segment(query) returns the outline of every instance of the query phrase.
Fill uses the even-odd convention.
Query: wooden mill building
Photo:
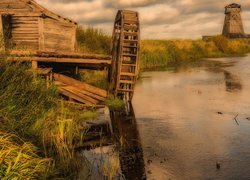
[[[0,29],[4,37],[5,44],[9,43],[13,47],[19,49],[31,50],[48,51],[74,51],[76,44],[76,33],[77,23],[69,19],[60,16],[48,10],[32,0],[0,0]]]
[[[77,23],[67,18],[62,17],[48,10],[37,3],[33,0],[0,0],[0,35],[3,40],[5,49],[8,49],[10,54],[6,59],[13,62],[31,62],[33,70],[47,79],[47,81],[53,81],[58,87],[59,92],[71,101],[87,104],[99,104],[104,102],[110,92],[122,99],[131,100],[133,96],[135,84],[138,76],[139,68],[140,27],[138,12],[121,10],[117,14],[114,26],[112,52],[110,55],[84,54],[76,51],[76,37]],[[100,69],[108,71],[109,86],[104,90],[90,85],[72,78],[79,75],[79,69]]]

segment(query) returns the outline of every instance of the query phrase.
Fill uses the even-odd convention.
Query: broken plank
[[[99,101],[88,96],[80,93],[79,92],[74,90],[75,89],[70,88],[67,86],[62,86],[64,87],[59,87],[59,89],[62,89],[74,94],[83,99],[91,103],[92,104],[98,104],[99,102]]]
[[[96,105],[91,103],[85,99],[82,98],[75,94],[68,91],[64,89],[59,87],[58,89],[60,93],[77,101],[85,104]]]
[[[63,83],[67,84],[71,86],[74,86],[80,89],[90,92],[94,94],[96,94],[102,97],[105,97],[106,98],[108,93],[107,92],[107,91],[90,85],[88,84],[74,79],[61,74],[54,73],[54,79],[57,81],[59,81]]]

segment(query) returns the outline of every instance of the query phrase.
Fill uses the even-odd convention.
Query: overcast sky
[[[224,18],[224,6],[230,3],[236,2],[241,4],[243,9],[242,16],[245,32],[250,34],[250,0],[170,0],[37,0],[37,2],[56,13],[76,21],[79,25],[92,26],[104,29],[105,32],[110,33],[112,32],[114,18],[118,9],[129,9],[139,11],[140,15],[142,34],[142,38],[147,39],[152,39],[187,38],[198,38],[204,35],[221,34]]]

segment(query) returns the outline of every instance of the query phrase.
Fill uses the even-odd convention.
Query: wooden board
[[[53,76],[55,80],[63,83],[64,84],[78,88],[80,90],[86,91],[99,96],[105,98],[106,98],[108,94],[106,90],[101,89],[88,84],[74,79],[61,74],[54,73],[54,75]]]
[[[66,58],[55,58],[37,57],[11,57],[7,58],[8,61],[21,62],[27,61],[32,62],[30,61],[44,62],[48,62],[63,63],[80,64],[111,64],[111,60],[92,59],[84,59]]]

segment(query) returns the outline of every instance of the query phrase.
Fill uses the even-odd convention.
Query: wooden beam
[[[58,58],[67,58],[84,59],[90,59],[107,60],[111,60],[111,56],[110,55],[96,54],[77,53],[67,52],[63,52],[45,51],[31,51],[17,50],[13,50],[10,52],[13,57],[29,57],[33,56],[35,57]]]
[[[111,60],[107,60],[93,59],[88,59],[64,58],[55,58],[37,57],[10,57],[6,60],[10,61],[19,62],[29,61],[46,62],[66,63],[85,64],[111,64]]]

